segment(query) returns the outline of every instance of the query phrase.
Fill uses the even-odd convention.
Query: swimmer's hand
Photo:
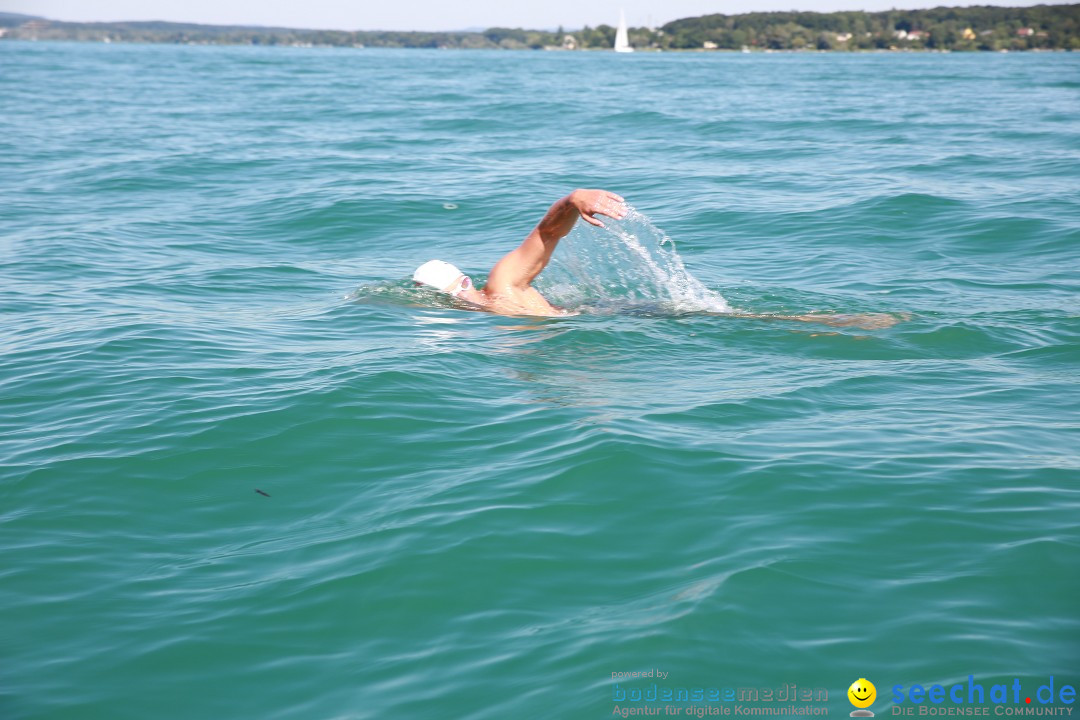
[[[603,190],[577,189],[569,197],[570,202],[585,221],[595,226],[603,228],[604,224],[594,216],[603,215],[615,219],[622,219],[627,215],[627,209],[624,199],[617,194]]]

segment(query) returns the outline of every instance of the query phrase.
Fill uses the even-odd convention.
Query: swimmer
[[[447,294],[470,307],[505,315],[564,316],[574,313],[550,304],[531,284],[548,264],[559,241],[571,231],[579,217],[601,229],[605,225],[595,216],[600,215],[620,220],[626,216],[628,209],[622,197],[609,191],[592,189],[578,189],[553,204],[538,224],[518,247],[506,254],[492,269],[483,289],[475,288],[470,277],[448,262],[433,259],[422,265],[414,272],[413,279],[417,285],[425,285]],[[837,327],[850,327],[869,330],[887,328],[899,321],[895,316],[878,313],[846,315],[813,314],[799,315],[774,315],[733,312],[717,313],[708,312],[703,314],[740,318],[810,322]]]
[[[451,264],[440,260],[429,261],[415,271],[413,278],[418,285],[427,285],[469,304],[491,312],[509,315],[564,316],[570,313],[549,303],[531,284],[548,264],[559,241],[571,231],[579,217],[598,227],[604,227],[597,214],[620,220],[628,213],[622,196],[603,190],[578,189],[553,204],[538,224],[518,247],[506,254],[492,269],[483,289],[474,288],[470,277]]]

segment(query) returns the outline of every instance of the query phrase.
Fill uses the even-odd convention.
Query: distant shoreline
[[[507,52],[533,53],[542,54],[545,49],[538,50],[515,48],[477,48],[455,47],[422,48],[394,46],[357,46],[310,44],[281,44],[262,46],[257,44],[193,42],[159,42],[142,40],[112,41],[108,42],[70,39],[32,39],[0,37],[0,43],[7,40],[12,44],[23,44],[52,43],[77,45],[92,44],[112,44],[136,46],[166,45],[186,47],[269,47],[285,49],[312,49],[358,51],[388,50],[417,51],[502,53]],[[640,55],[715,55],[726,56],[747,54],[758,55],[863,55],[966,54],[985,55],[1018,53],[1027,54],[1072,54],[1074,50],[1063,48],[1054,48],[1011,51],[1003,50],[988,52],[984,51],[942,50],[921,48],[889,49],[820,50],[816,49],[753,49],[747,52],[727,48],[706,50],[698,48],[654,49],[636,50]],[[614,51],[604,48],[587,48],[571,52],[552,49],[553,54],[602,54]]]
[[[803,52],[826,51],[851,52],[1003,52],[1080,50],[1080,4],[1009,8],[985,6],[875,12],[851,11],[827,13],[799,12],[761,12],[732,15],[710,15],[676,20],[657,28],[629,28],[629,43],[638,52]],[[311,30],[270,27],[204,25],[153,21],[92,23],[63,22],[32,16],[0,12],[0,40],[50,40],[79,42],[369,48],[531,50],[565,51],[606,50],[613,48],[616,29],[608,24],[571,31],[547,31],[507,28],[455,32]]]

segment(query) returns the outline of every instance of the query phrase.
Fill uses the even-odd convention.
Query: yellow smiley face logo
[[[857,708],[866,708],[870,706],[876,698],[876,689],[874,685],[864,678],[860,678],[851,685],[848,690],[848,697],[851,703]]]

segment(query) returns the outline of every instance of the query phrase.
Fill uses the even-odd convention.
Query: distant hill
[[[717,49],[737,49],[743,46],[771,49],[924,49],[979,50],[1080,49],[1080,4],[1024,7],[1003,7],[981,6],[888,11],[871,13],[858,11],[825,13],[805,12],[759,12],[736,15],[709,15],[672,21],[661,28],[672,48],[703,48],[708,44]]]
[[[15,27],[31,21],[45,19],[40,17],[14,13],[0,12],[0,27]]]
[[[184,32],[218,34],[224,34],[236,32],[303,32],[305,31],[282,27],[271,27],[252,25],[212,25],[192,23],[182,23],[166,21],[128,21],[81,23],[74,23],[51,21],[54,25],[64,27],[94,27],[104,29],[125,29],[150,32]]]
[[[736,15],[715,14],[677,20],[658,28],[630,28],[630,44],[641,50],[940,50],[952,51],[1033,50],[1080,50],[1080,4],[1009,8],[984,6],[874,12],[759,12]],[[92,23],[63,22],[13,13],[0,13],[0,41],[17,39],[147,43],[484,49],[611,49],[616,29],[608,24],[571,31],[510,28],[469,29],[457,32],[415,32],[312,30],[253,26],[223,26],[151,21]]]

